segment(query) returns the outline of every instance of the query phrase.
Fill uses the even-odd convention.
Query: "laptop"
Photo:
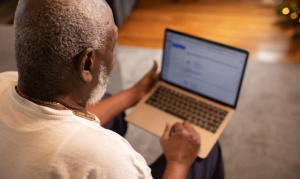
[[[203,159],[206,158],[231,119],[235,111],[248,58],[249,52],[241,49],[208,40],[172,30],[166,29],[165,34],[161,75],[159,81],[139,103],[135,107],[126,118],[127,121],[151,133],[161,137],[162,136],[167,122],[172,125],[178,122],[181,123],[185,120],[189,121],[196,131],[200,134],[201,142],[201,146],[198,156]]]

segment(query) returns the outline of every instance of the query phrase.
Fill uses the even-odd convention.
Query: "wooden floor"
[[[275,7],[271,5],[261,4],[251,4],[244,1],[234,0],[180,0],[176,3],[171,0],[138,0],[137,4],[135,8],[124,23],[119,29],[119,33],[118,44],[123,45],[147,47],[158,48],[162,48],[163,44],[164,30],[166,27],[216,41],[238,47],[246,49],[250,51],[250,59],[271,62],[276,62],[278,61],[300,63],[300,42],[290,39],[295,29],[291,28],[284,28],[278,25],[280,18],[275,12]]]

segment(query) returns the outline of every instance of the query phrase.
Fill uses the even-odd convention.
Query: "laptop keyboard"
[[[226,116],[228,112],[224,110],[191,97],[183,94],[179,92],[168,88],[163,86],[159,86],[156,91],[152,94],[146,102],[148,104],[166,112],[196,125],[213,133],[215,133],[222,122]]]

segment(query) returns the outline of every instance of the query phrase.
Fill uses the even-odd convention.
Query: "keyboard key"
[[[217,129],[216,128],[212,128],[210,131],[213,133],[215,133]]]

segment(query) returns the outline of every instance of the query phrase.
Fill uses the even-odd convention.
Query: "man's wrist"
[[[181,163],[174,161],[168,161],[166,167],[164,174],[163,179],[186,179],[189,170],[189,166],[187,166]]]
[[[134,86],[129,89],[131,98],[132,98],[133,104],[134,105],[142,98],[141,95],[140,89],[138,87]]]

